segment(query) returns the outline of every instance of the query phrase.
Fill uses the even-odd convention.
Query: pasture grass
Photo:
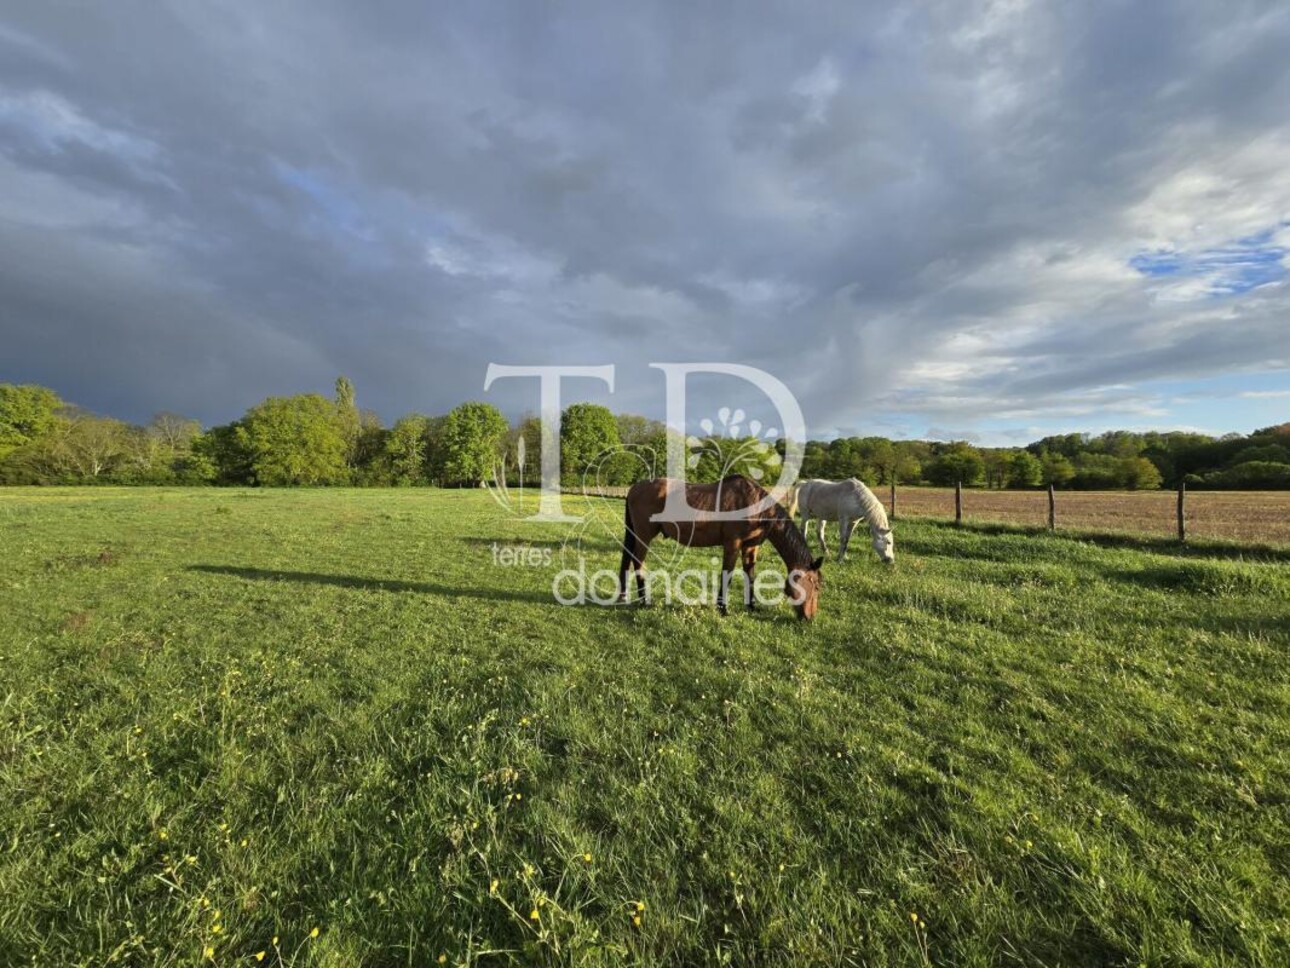
[[[495,566],[492,543],[556,548],[565,530],[523,522],[472,491],[0,490],[0,965],[852,964],[1284,964],[1290,961],[1290,572],[1285,554],[1217,546],[1188,549],[899,520],[897,566],[884,570],[857,534],[848,563],[828,566],[819,620],[799,624],[785,606],[721,620],[709,606],[560,607],[551,600],[552,567]],[[591,502],[595,523],[580,541],[591,568],[615,568],[621,501]]]

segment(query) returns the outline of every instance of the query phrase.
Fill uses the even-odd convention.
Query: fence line
[[[1205,491],[1188,494],[1188,489],[1128,492],[1060,490],[1052,486],[1030,490],[971,488],[931,488],[913,485],[902,487],[889,485],[879,490],[892,521],[899,515],[901,520],[917,517],[956,521],[965,526],[975,521],[993,521],[1047,529],[1170,536],[1181,543],[1198,536],[1260,544],[1290,544],[1290,492]],[[621,499],[627,495],[627,486],[562,487],[566,495]]]
[[[1057,489],[1050,483],[1043,492],[981,489],[972,492],[986,495],[1003,494],[1045,493],[1047,506],[1047,529],[1057,531]],[[1175,532],[1178,542],[1186,542],[1188,517],[1186,485],[1180,482],[1176,491]],[[953,490],[953,521],[956,526],[962,526],[970,509],[971,499],[965,499],[965,490],[961,481],[956,481]],[[1115,494],[1162,495],[1168,492],[1070,491],[1062,493],[1073,495]],[[892,482],[889,488],[889,498],[888,507],[889,515],[894,521],[899,492],[896,483]],[[936,516],[915,514],[914,516]]]

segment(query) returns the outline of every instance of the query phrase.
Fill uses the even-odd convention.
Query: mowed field
[[[0,490],[0,965],[784,964],[1269,965],[1290,963],[1290,551],[1098,539],[898,519],[898,564],[884,569],[858,540],[846,565],[828,564],[819,620],[799,624],[785,605],[722,620],[707,606],[559,607],[550,594],[565,528],[525,523],[476,491]],[[569,502],[594,516],[578,547],[591,568],[616,568],[621,501]],[[552,549],[551,565],[496,565],[493,544]]]
[[[1290,547],[1290,491],[1222,491],[1190,490],[1185,497],[1187,537]],[[1067,529],[1165,536],[1177,535],[1176,491],[1057,491],[1056,501],[1058,529]],[[1031,527],[1048,525],[1048,499],[1046,491],[965,489],[963,493],[964,519],[970,522],[999,522]],[[899,487],[897,498],[897,513],[912,517],[954,518],[953,488]],[[890,490],[879,486],[874,491],[890,510]]]

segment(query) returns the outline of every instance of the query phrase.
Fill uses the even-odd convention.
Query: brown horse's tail
[[[620,565],[620,592],[623,597],[627,596],[629,576],[635,559],[636,545],[636,537],[633,531],[630,501],[625,501],[625,535],[623,541],[623,552]]]

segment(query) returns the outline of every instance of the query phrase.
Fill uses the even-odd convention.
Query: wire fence
[[[1083,491],[1055,490],[1051,496],[1046,490],[1000,490],[976,488],[959,488],[956,507],[956,488],[901,485],[893,491],[888,485],[874,488],[892,518],[923,518],[974,523],[992,523],[1093,532],[1132,534],[1189,539],[1219,540],[1278,546],[1290,545],[1290,491],[1185,491],[1180,519],[1178,491]],[[613,498],[625,498],[627,486],[566,489],[568,493]]]

